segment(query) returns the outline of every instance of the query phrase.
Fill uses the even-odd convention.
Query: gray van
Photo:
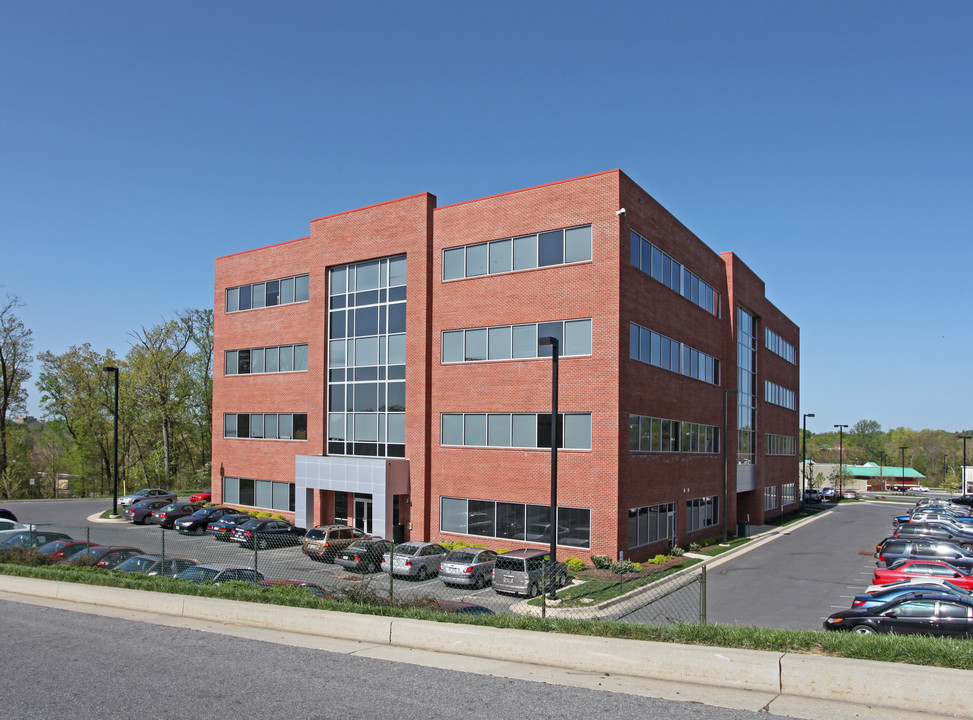
[[[493,573],[493,587],[496,592],[502,594],[524,595],[529,598],[538,595],[545,579],[549,590],[553,582],[553,587],[562,587],[568,584],[567,566],[561,562],[552,563],[545,559],[550,555],[548,551],[540,550],[520,549],[497,555]]]

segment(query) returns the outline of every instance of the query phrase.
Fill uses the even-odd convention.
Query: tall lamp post
[[[904,462],[904,454],[906,449],[908,449],[908,446],[899,446],[900,451],[901,455],[901,492],[905,495],[904,470],[905,465]]]
[[[967,440],[973,438],[973,436],[963,433],[958,435],[955,437],[962,439],[963,449],[962,468],[960,478],[960,490],[961,494],[966,494],[965,481],[965,468],[967,463],[966,444]],[[945,477],[945,469],[944,471],[944,479]]]
[[[538,338],[538,343],[540,347],[552,346],[552,396],[551,429],[551,493],[550,554],[551,572],[553,573],[556,560],[557,528],[557,457],[558,435],[558,373],[559,351],[559,338],[551,336]],[[553,576],[550,580],[550,600],[557,600],[556,587]]]
[[[887,488],[884,479],[884,464],[886,456],[885,451],[879,451],[880,458],[879,471],[879,479],[882,486],[881,491],[885,492]]]
[[[728,540],[727,517],[728,491],[728,469],[727,446],[728,404],[728,396],[731,394],[738,394],[738,388],[729,389],[724,388],[723,417],[724,421],[723,426],[723,436],[721,440],[722,450],[723,476],[722,517],[723,535],[723,545],[727,544]]]
[[[803,513],[805,506],[805,500],[804,496],[806,485],[806,421],[808,417],[815,417],[815,413],[805,413],[803,416],[802,441],[802,450],[801,497],[800,506]]]
[[[833,426],[839,429],[839,457],[838,480],[838,500],[840,500],[843,492],[843,477],[844,473],[843,468],[843,429],[849,426],[846,424],[836,424]]]
[[[118,433],[119,411],[119,371],[118,367],[112,366],[104,366],[103,371],[114,374],[114,421],[113,444],[113,464],[112,468],[113,488],[113,496],[112,517],[117,517],[118,485]]]

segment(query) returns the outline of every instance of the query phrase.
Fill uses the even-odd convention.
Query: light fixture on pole
[[[558,435],[558,382],[559,338],[551,336],[537,338],[540,347],[552,346],[552,400],[551,423],[551,497],[550,520],[550,577],[548,578],[551,600],[557,600],[555,577],[557,533],[558,524],[557,519],[557,457]]]
[[[815,417],[815,413],[805,413],[803,416],[802,441],[802,451],[801,480],[801,498],[800,505],[802,512],[805,507],[805,499],[804,495],[806,486],[806,439],[807,435],[806,424],[807,417]]]
[[[118,499],[118,434],[119,412],[119,368],[114,366],[104,366],[103,371],[114,374],[114,421],[113,444],[113,464],[112,468],[113,488],[113,494],[112,517],[118,517],[117,507]]]
[[[904,471],[905,467],[904,453],[908,446],[899,446],[900,451],[901,455],[901,486],[900,484],[901,492],[904,494],[906,490],[904,479],[905,479],[905,475]]]
[[[846,424],[836,424],[833,426],[839,429],[839,455],[838,478],[838,495],[837,499],[840,500],[844,489],[843,484],[844,475],[843,464],[843,429],[849,426]]]
[[[728,394],[738,394],[738,388],[729,389],[724,388],[723,409],[723,429],[721,441],[722,449],[723,479],[722,508],[723,544],[727,544],[728,538],[727,518],[728,482],[727,434],[728,416]]]

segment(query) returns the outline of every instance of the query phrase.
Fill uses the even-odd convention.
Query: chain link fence
[[[557,578],[556,599],[539,590],[550,584],[543,578],[533,597],[497,592],[489,582],[467,586],[448,585],[432,571],[419,578],[408,578],[380,569],[380,558],[359,570],[346,568],[332,562],[315,562],[301,551],[300,536],[266,537],[246,544],[200,532],[186,534],[157,526],[115,523],[88,527],[57,525],[36,525],[37,534],[60,532],[77,542],[115,548],[132,548],[142,554],[187,559],[197,564],[222,569],[249,570],[255,573],[227,577],[282,580],[288,583],[311,583],[328,595],[381,604],[416,605],[449,612],[510,614],[585,620],[608,620],[656,625],[706,622],[706,572],[702,564],[679,568],[694,561],[685,557],[673,558],[657,566],[647,563],[634,571],[619,573],[587,566],[582,570],[571,571],[563,578]]]

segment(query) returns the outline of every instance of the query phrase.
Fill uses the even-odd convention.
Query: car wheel
[[[536,597],[539,593],[539,588],[537,583],[531,583],[528,589],[528,597],[531,598]]]
[[[425,581],[428,577],[428,572],[425,566],[420,567],[416,577],[417,581]]]
[[[852,627],[852,632],[861,635],[868,635],[875,634],[875,629],[870,626],[864,624],[860,624]]]

